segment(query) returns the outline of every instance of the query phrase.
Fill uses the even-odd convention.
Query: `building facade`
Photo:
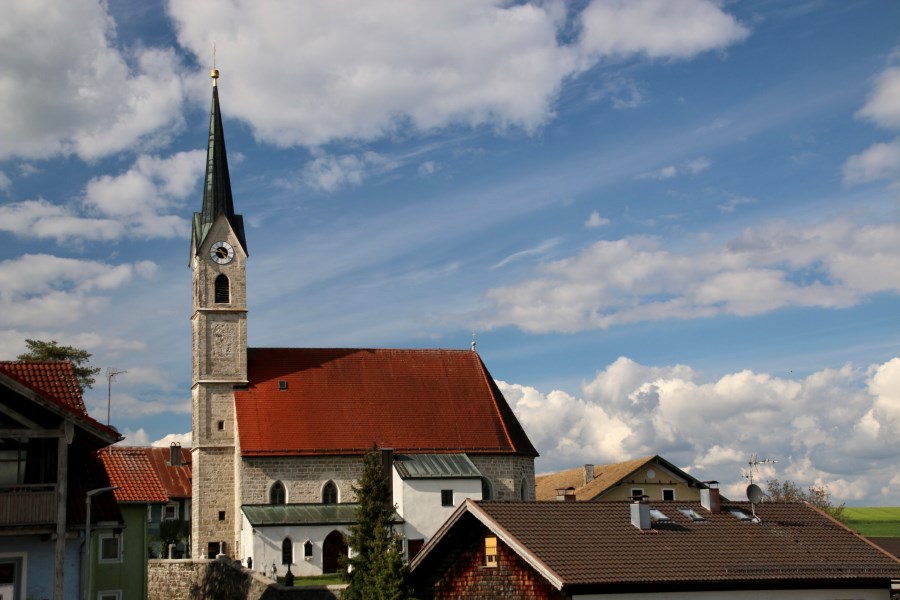
[[[410,350],[351,348],[247,348],[247,243],[242,218],[234,210],[218,96],[217,71],[213,71],[213,94],[202,210],[194,215],[190,257],[193,297],[192,328],[192,445],[193,491],[191,531],[193,557],[228,555],[267,573],[317,574],[337,569],[335,555],[348,552],[343,540],[354,517],[354,484],[362,473],[362,455],[374,447],[387,451],[386,473],[393,479],[402,533],[412,541],[411,554],[441,525],[437,517],[422,518],[421,503],[436,507],[436,514],[447,515],[466,497],[534,500],[536,451],[475,350]],[[449,470],[416,475],[401,475],[393,457],[449,456],[465,456],[461,473],[443,463]]]

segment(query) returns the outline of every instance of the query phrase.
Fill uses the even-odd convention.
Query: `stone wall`
[[[259,574],[236,565],[231,560],[215,560],[149,560],[148,565],[148,600],[331,600],[340,599],[343,586],[300,587],[286,588]]]
[[[513,455],[490,455],[468,454],[474,465],[488,480],[492,488],[492,500],[515,500],[520,499],[519,490],[523,480],[526,482],[526,496],[524,500],[535,500],[535,492],[534,458],[529,456]]]
[[[321,493],[324,485],[329,480],[334,482],[338,488],[338,502],[343,503],[355,502],[356,498],[351,489],[362,474],[362,455],[350,456],[331,455],[329,456],[297,457],[245,457],[242,461],[241,470],[241,496],[243,504],[265,504],[269,502],[269,490],[276,481],[281,481],[287,490],[287,503],[317,503],[322,501]]]

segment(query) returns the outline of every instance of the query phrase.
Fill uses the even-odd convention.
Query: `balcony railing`
[[[33,484],[28,485],[0,486],[0,527],[15,525],[46,525],[55,523],[57,516],[56,488],[55,484]]]

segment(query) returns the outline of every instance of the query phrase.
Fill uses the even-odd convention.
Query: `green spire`
[[[193,253],[197,253],[217,217],[224,215],[227,219],[246,254],[247,249],[242,216],[235,214],[233,203],[222,122],[219,105],[217,84],[218,70],[212,70],[213,88],[206,171],[204,184],[202,212],[193,214],[193,238],[194,242]]]

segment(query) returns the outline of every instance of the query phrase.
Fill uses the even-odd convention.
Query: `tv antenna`
[[[750,484],[753,485],[754,472],[759,473],[759,465],[768,464],[773,464],[777,463],[777,460],[767,458],[765,459],[759,459],[757,454],[753,452],[748,463],[748,468],[743,475],[747,480],[748,478]]]
[[[107,426],[111,425],[110,424],[111,400],[111,384],[115,376],[126,373],[128,372],[124,370],[118,370],[113,367],[107,368],[106,374],[108,381],[108,401],[107,422]]]
[[[763,501],[765,497],[765,494],[758,484],[753,483],[754,472],[759,473],[759,465],[764,464],[775,464],[777,461],[773,459],[759,459],[757,453],[753,453],[748,462],[748,468],[745,476],[750,482],[746,490],[747,497],[751,504],[752,517],[754,522],[759,523],[760,519],[755,512],[755,505]]]

